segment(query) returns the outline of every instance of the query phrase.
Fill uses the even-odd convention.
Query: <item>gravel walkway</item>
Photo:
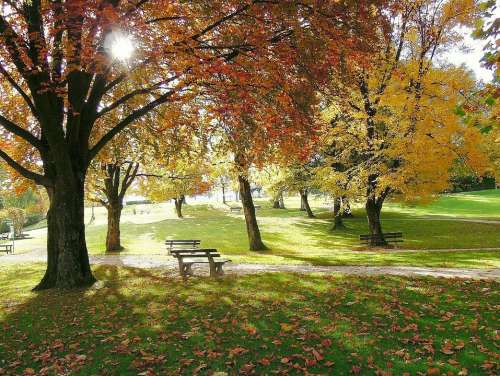
[[[268,272],[322,273],[338,273],[354,275],[386,275],[409,276],[425,276],[455,278],[482,279],[489,279],[500,280],[500,268],[482,269],[446,268],[403,266],[317,266],[300,264],[300,265],[266,264],[245,264],[227,263],[224,269],[227,274],[236,274],[241,275]],[[123,255],[101,255],[97,256],[90,256],[90,263],[95,264],[125,266],[143,268],[161,268],[166,270],[167,274],[178,274],[178,268],[177,261],[167,256]],[[28,253],[8,255],[0,258],[0,265],[7,264],[30,262],[42,262],[46,261],[45,249],[38,249]],[[194,266],[195,274],[208,274],[207,266]]]

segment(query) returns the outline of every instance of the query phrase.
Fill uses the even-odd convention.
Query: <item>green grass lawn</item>
[[[382,216],[384,231],[403,231],[404,241],[399,248],[418,250],[414,252],[400,252],[396,249],[384,252],[363,250],[358,241],[359,235],[368,232],[364,211],[360,208],[354,208],[354,217],[345,220],[346,229],[331,232],[331,213],[321,199],[312,199],[313,208],[317,214],[317,219],[307,219],[304,213],[298,210],[299,202],[297,198],[286,198],[287,210],[272,209],[266,200],[257,200],[262,207],[257,213],[263,238],[270,250],[262,253],[249,252],[243,215],[228,212],[227,208],[219,204],[197,204],[193,199],[184,209],[185,219],[176,218],[171,204],[142,205],[134,208],[126,206],[122,218],[122,243],[125,247],[124,254],[165,255],[163,241],[168,238],[181,239],[201,239],[203,246],[216,248],[236,262],[289,263],[310,263],[320,265],[401,265],[459,267],[498,267],[500,263],[500,252],[490,250],[470,251],[479,248],[500,248],[500,224],[464,222],[455,217],[500,218],[500,191],[493,190],[465,194],[445,195],[431,204],[411,207],[393,203],[387,204]],[[87,241],[90,254],[101,254],[105,253],[106,214],[104,208],[96,208],[96,221],[87,227]],[[17,252],[44,247],[46,241],[44,231],[39,229],[36,238],[17,242]],[[422,252],[429,249],[461,249],[457,252]]]
[[[500,190],[485,190],[481,191],[441,195],[437,200],[433,201],[426,205],[408,205],[389,204],[387,208],[400,212],[404,212],[419,215],[435,215],[453,217],[463,217],[490,218],[500,220]]]
[[[299,275],[281,273],[225,278],[219,281],[206,278],[194,278],[184,282],[176,278],[162,276],[159,271],[99,266],[94,270],[101,283],[93,289],[67,292],[53,291],[34,293],[28,291],[41,277],[44,265],[31,264],[19,266],[0,267],[0,327],[0,374],[49,375],[61,374],[88,375],[212,375],[218,371],[233,375],[257,374],[386,375],[441,375],[445,374],[478,375],[498,374],[498,282],[418,278]]]

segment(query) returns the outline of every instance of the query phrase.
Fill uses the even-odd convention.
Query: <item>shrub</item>
[[[29,213],[31,214],[27,214],[26,217],[25,226],[30,226],[35,224],[43,220],[46,217],[41,213]]]
[[[7,230],[1,232],[8,232],[10,229],[7,221],[11,222],[14,228],[14,233],[16,237],[22,234],[23,227],[26,221],[26,215],[24,210],[20,208],[16,208],[12,207],[1,211],[3,212],[0,215],[2,222],[3,229]]]

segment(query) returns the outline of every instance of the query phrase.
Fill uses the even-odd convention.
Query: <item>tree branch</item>
[[[166,102],[175,92],[175,90],[170,90],[160,96],[155,100],[140,108],[134,111],[126,117],[116,125],[109,131],[93,146],[89,152],[88,162],[90,162],[108,142],[112,140],[115,136],[129,125],[149,112],[158,106]]]
[[[13,78],[5,68],[0,63],[0,71],[10,84],[23,98],[31,110],[34,116],[37,117],[37,113],[34,105],[31,99],[27,94]]]
[[[122,200],[125,195],[126,192],[129,188],[135,179],[136,178],[139,167],[139,163],[130,163],[128,167],[124,178],[119,196]]]
[[[8,131],[20,137],[36,148],[40,151],[45,151],[46,149],[44,144],[37,138],[33,134],[16,124],[4,117],[0,113],[0,125]]]
[[[13,159],[4,151],[0,148],[0,157],[11,167],[24,177],[28,179],[32,180],[36,183],[47,187],[52,185],[51,181],[46,177],[44,176],[29,170],[17,162]]]
[[[118,107],[134,97],[138,95],[142,95],[147,94],[158,88],[162,85],[173,81],[178,78],[178,74],[172,77],[165,80],[162,80],[150,86],[134,90],[123,96],[108,106],[104,107],[97,113],[96,118],[98,118]]]

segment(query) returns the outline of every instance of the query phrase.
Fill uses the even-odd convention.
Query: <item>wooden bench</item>
[[[165,244],[167,248],[168,252],[168,254],[171,254],[173,250],[194,249],[195,249],[199,248],[200,244],[200,240],[165,240]]]
[[[383,234],[383,241],[380,235],[374,235],[368,234],[359,236],[359,239],[361,243],[369,245],[373,244],[378,245],[382,245],[384,240],[386,244],[387,243],[394,243],[403,242],[402,236],[403,238],[403,236],[402,232],[389,232]]]
[[[195,248],[191,249],[173,250],[171,252],[173,257],[178,259],[180,275],[184,278],[193,274],[192,265],[197,264],[209,264],[210,272],[210,276],[215,277],[223,275],[223,265],[232,260],[227,260],[219,259],[221,256],[216,249],[204,249]]]
[[[6,243],[0,244],[0,252],[5,252],[6,254],[13,253],[14,251],[14,241],[12,238],[10,243]]]

